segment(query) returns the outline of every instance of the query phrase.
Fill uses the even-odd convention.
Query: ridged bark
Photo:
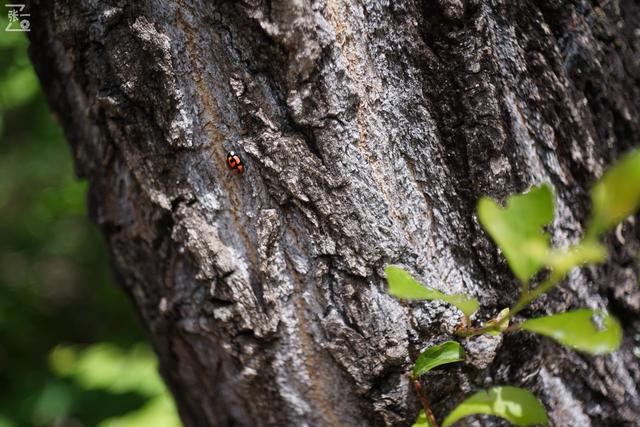
[[[32,1],[31,55],[44,88],[72,146],[79,175],[90,182],[90,215],[103,231],[120,284],[130,294],[160,358],[162,373],[176,398],[186,426],[357,426],[410,425],[420,406],[406,374],[421,348],[449,338],[461,315],[443,303],[403,303],[386,294],[383,270],[388,263],[403,265],[425,283],[446,292],[465,292],[481,300],[480,322],[516,300],[519,285],[474,216],[475,203],[482,194],[500,198],[542,182],[551,182],[559,201],[552,230],[555,244],[565,245],[579,237],[588,212],[588,188],[609,164],[640,139],[640,5],[632,0],[611,1],[600,7],[585,1],[374,0],[116,1],[55,1]],[[640,344],[639,226],[628,220],[608,242],[613,256],[604,266],[575,271],[563,287],[534,304],[523,316],[555,312],[572,307],[603,307],[621,318],[626,333],[621,351],[606,357],[587,357],[525,333],[467,340],[468,362],[448,367],[424,383],[437,416],[442,417],[468,392],[491,385],[508,384],[530,388],[545,403],[555,426],[636,425],[640,416],[640,365],[632,350]],[[240,152],[249,170],[242,176],[232,174],[224,163],[229,150]],[[473,425],[496,425],[483,417]]]

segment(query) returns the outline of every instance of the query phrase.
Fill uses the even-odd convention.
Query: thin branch
[[[414,379],[414,386],[423,407],[426,417],[430,424],[434,427],[439,427],[439,426],[431,409],[428,399],[424,390],[419,380],[420,379]]]

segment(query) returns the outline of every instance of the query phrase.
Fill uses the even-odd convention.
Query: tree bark
[[[348,0],[142,1],[32,1],[31,56],[45,90],[73,148],[78,174],[88,180],[90,215],[104,233],[120,283],[131,297],[159,356],[162,373],[174,395],[186,426],[355,426],[410,425],[420,406],[407,373],[421,348],[450,338],[461,314],[446,304],[400,302],[387,294],[383,270],[388,263],[403,265],[424,283],[448,293],[463,292],[479,298],[482,308],[475,321],[487,319],[516,301],[519,285],[474,216],[475,201],[483,194],[501,198],[542,182],[551,182],[558,199],[553,243],[564,246],[578,238],[589,211],[588,187],[616,157],[640,141],[640,7],[636,1],[413,0],[401,1]],[[588,357],[525,333],[464,340],[468,360],[428,377],[424,384],[436,416],[441,418],[470,391],[506,383],[531,389],[546,404],[554,426],[636,425],[640,417],[640,368],[638,356],[640,317],[639,265],[640,227],[631,218],[608,241],[612,256],[604,266],[574,271],[563,286],[535,303],[523,316],[556,312],[572,307],[603,307],[622,319],[625,335],[621,351],[606,357]],[[243,175],[232,174],[224,162],[231,149],[241,154],[248,169]],[[502,425],[485,416],[467,425]]]

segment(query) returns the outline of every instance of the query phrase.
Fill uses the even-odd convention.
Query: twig
[[[512,307],[507,315],[503,318],[493,323],[486,322],[485,325],[477,328],[469,327],[458,328],[455,332],[456,335],[466,337],[480,335],[491,331],[502,332],[512,332],[519,329],[515,328],[508,328],[504,331],[500,331],[502,326],[507,323],[529,304],[550,290],[562,280],[566,274],[565,272],[552,272],[548,279],[533,289],[521,294],[516,304]]]
[[[439,426],[432,411],[426,394],[423,389],[419,379],[414,379],[414,386],[423,407],[425,414],[426,418],[433,427],[439,427]]]

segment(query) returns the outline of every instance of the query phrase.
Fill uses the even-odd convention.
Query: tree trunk
[[[441,290],[475,295],[483,305],[476,321],[488,318],[517,300],[518,283],[474,216],[475,201],[484,194],[500,198],[542,182],[552,183],[558,200],[553,241],[562,246],[579,237],[589,210],[588,188],[611,162],[640,139],[640,4],[631,0],[595,2],[575,1],[386,0],[104,1],[74,0],[53,2],[41,0],[31,3],[31,56],[51,104],[66,131],[80,176],[88,179],[90,215],[105,234],[120,284],[130,294],[160,358],[161,369],[187,426],[355,426],[410,425],[420,407],[407,373],[421,348],[451,338],[460,313],[443,303],[405,303],[387,295],[383,269],[388,263],[403,265],[424,283]],[[531,389],[547,405],[554,426],[636,425],[640,416],[638,340],[640,324],[639,260],[640,226],[629,220],[608,241],[613,256],[603,267],[576,270],[562,287],[534,304],[523,316],[588,306],[606,308],[621,319],[626,333],[621,351],[606,357],[588,357],[525,333],[465,340],[468,360],[429,377],[424,384],[437,417],[442,417],[470,391],[506,383]],[[234,150],[242,156],[248,170],[240,176],[226,168],[226,152]],[[472,425],[497,425],[485,416]]]

